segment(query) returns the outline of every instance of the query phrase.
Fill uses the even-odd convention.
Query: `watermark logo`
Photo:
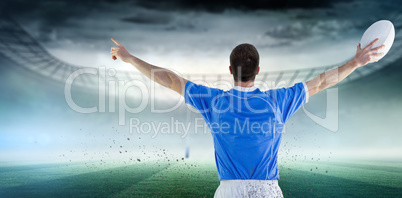
[[[339,114],[338,103],[338,88],[331,88],[326,90],[326,109],[325,114],[327,115],[323,118],[322,118],[308,111],[304,106],[302,107],[305,114],[313,121],[319,125],[330,131],[335,132],[337,132],[339,127],[338,128],[339,124],[338,118]]]
[[[300,108],[301,104],[295,105],[290,100],[286,104],[281,100],[289,100],[289,93],[282,93],[274,91],[264,94],[258,95],[248,98],[234,92],[221,92],[218,94],[205,87],[219,87],[223,89],[230,90],[233,82],[229,80],[219,80],[206,82],[205,80],[193,81],[186,89],[198,92],[191,97],[187,97],[187,102],[193,105],[204,105],[204,108],[180,108],[185,101],[183,97],[179,97],[168,105],[163,106],[167,108],[156,108],[157,100],[169,98],[169,95],[161,94],[161,90],[167,89],[157,85],[153,80],[143,81],[146,79],[119,78],[125,74],[118,76],[117,71],[113,68],[100,67],[98,68],[86,68],[75,71],[69,75],[66,81],[64,89],[65,99],[70,108],[76,112],[88,114],[93,113],[113,113],[117,111],[118,117],[118,125],[125,125],[129,119],[129,124],[130,132],[137,131],[142,131],[146,133],[167,134],[182,131],[182,135],[187,135],[192,123],[179,123],[178,121],[162,122],[152,122],[140,121],[137,116],[143,112],[148,112],[152,114],[157,114],[170,113],[174,111],[179,111],[183,113],[183,110],[205,114],[209,114],[214,113],[218,114],[233,113],[236,111],[245,111],[254,113],[257,116],[271,112],[271,116],[276,119],[270,123],[283,123],[284,115],[289,113],[294,108]],[[312,113],[302,106],[304,113],[314,122],[330,131],[335,132],[338,130],[338,88],[332,88],[326,90],[326,116],[322,118]],[[93,92],[98,94],[97,103],[90,107],[84,107],[79,105],[73,98],[72,93],[74,83],[78,84],[81,82],[80,86],[86,89],[91,85]],[[264,82],[256,80],[254,84],[261,88],[261,90],[273,90],[287,86],[287,81],[281,81],[280,82],[268,81]],[[247,130],[253,132],[264,132],[264,128],[273,131],[272,127],[268,127],[269,123],[260,123],[261,126],[255,126],[256,123],[240,127],[235,130]],[[223,129],[232,128],[226,123],[213,123],[209,122],[208,127],[196,130],[209,131],[207,128],[224,133]],[[97,79],[97,82],[90,85],[82,83],[80,79],[85,75],[93,79]],[[150,76],[151,80],[158,78],[157,73],[164,70],[152,70]],[[328,82],[337,82],[337,79],[330,78],[337,75],[326,73]],[[135,105],[130,105],[127,101],[135,99]],[[193,123],[196,127],[199,124],[197,120],[192,121],[186,120]],[[290,97],[309,97],[298,95],[295,93]],[[253,105],[257,99],[259,106]],[[185,85],[183,80],[181,85],[184,89]],[[226,101],[226,105],[221,103],[222,100]],[[309,90],[304,90],[307,94]],[[131,118],[126,116],[131,114]],[[292,88],[286,91],[292,91]],[[171,95],[177,95],[175,92]],[[290,109],[286,109],[288,105]]]

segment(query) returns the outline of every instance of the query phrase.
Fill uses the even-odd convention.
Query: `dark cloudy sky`
[[[151,63],[171,68],[183,73],[201,73],[207,71],[211,73],[227,73],[228,57],[231,50],[238,44],[245,42],[254,44],[260,50],[262,71],[267,71],[319,66],[341,62],[353,56],[355,49],[365,28],[377,20],[390,18],[398,10],[397,1],[343,1],[339,0],[327,1],[310,0],[270,1],[190,1],[179,0],[173,1],[74,1],[38,1],[19,0],[2,2],[3,11],[14,18],[57,57],[71,63],[87,66],[96,66],[105,65],[110,66],[123,65],[119,62],[114,62],[110,59],[109,52],[111,46],[110,37],[115,37],[135,55]],[[129,68],[127,65],[120,68]]]

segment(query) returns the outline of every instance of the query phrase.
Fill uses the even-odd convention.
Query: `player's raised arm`
[[[380,39],[375,39],[375,40],[365,47],[366,48],[361,49],[360,44],[357,47],[356,55],[352,60],[341,66],[337,68],[322,73],[311,80],[306,82],[309,92],[309,97],[319,92],[336,84],[344,79],[349,75],[356,69],[365,65],[371,62],[376,62],[385,54],[376,52],[384,47],[384,45],[371,49],[371,47]]]
[[[119,42],[112,38],[111,40],[118,46],[116,47],[111,47],[111,55],[114,60],[118,58],[127,63],[131,64],[150,79],[166,87],[175,91],[183,96],[184,96],[184,91],[187,80],[183,78],[175,73],[167,69],[150,64],[132,55],[127,51],[125,47],[120,44]]]

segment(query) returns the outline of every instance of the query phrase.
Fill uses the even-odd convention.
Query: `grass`
[[[0,167],[0,197],[213,197],[215,191],[219,184],[216,168],[214,164],[195,162],[185,160],[165,163],[138,162],[123,166],[104,166],[100,167],[88,166],[84,164],[55,164]],[[286,163],[287,165],[280,168],[280,177],[279,184],[285,197],[402,197],[402,163],[358,162],[334,161],[332,162],[308,162]]]

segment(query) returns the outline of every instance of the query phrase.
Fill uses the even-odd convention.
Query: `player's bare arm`
[[[184,91],[187,80],[183,78],[175,73],[167,69],[150,64],[130,54],[124,46],[119,43],[119,42],[112,38],[111,40],[118,46],[116,47],[111,47],[111,55],[114,60],[118,58],[127,63],[131,64],[147,77],[152,80],[163,86],[175,91],[184,97]]]
[[[309,92],[309,97],[315,94],[336,84],[344,79],[349,75],[356,69],[365,65],[371,62],[376,62],[385,54],[376,52],[386,47],[384,45],[371,49],[374,44],[379,41],[376,38],[375,40],[365,47],[366,48],[361,49],[360,44],[357,47],[356,55],[352,60],[341,66],[337,68],[322,73],[311,80],[306,82]]]

